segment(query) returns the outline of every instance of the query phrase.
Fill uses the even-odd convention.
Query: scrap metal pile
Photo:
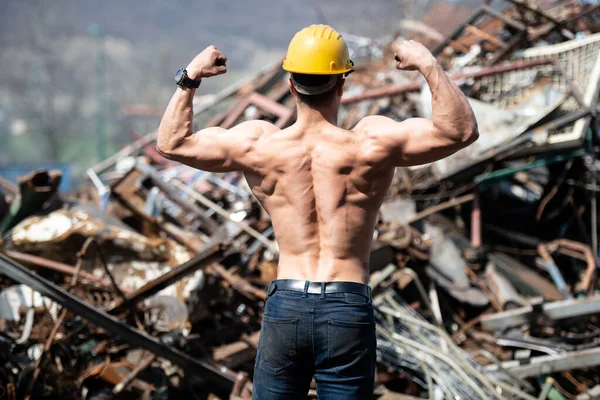
[[[597,193],[600,168],[597,105],[600,86],[600,40],[598,7],[571,1],[512,1],[484,5],[441,43],[427,26],[403,34],[428,44],[471,103],[479,124],[480,140],[445,160],[422,166],[397,169],[394,182],[381,211],[371,253],[371,280],[377,317],[378,366],[376,398],[483,399],[597,399],[600,394],[600,306]],[[168,162],[154,150],[155,131],[87,171],[93,186],[69,196],[57,193],[61,173],[37,171],[14,184],[0,179],[0,398],[112,399],[249,398],[266,285],[275,278],[278,252],[271,224],[239,173],[213,174]],[[419,74],[395,70],[393,48],[398,37],[378,41],[345,34],[358,70],[348,78],[339,121],[347,129],[367,114],[381,114],[399,121],[413,117],[431,117],[430,93]],[[228,128],[246,119],[266,119],[283,128],[294,122],[295,106],[287,86],[287,76],[278,63],[250,80],[195,100],[195,127],[216,126]]]

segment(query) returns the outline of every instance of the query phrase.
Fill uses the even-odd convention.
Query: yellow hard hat
[[[341,35],[331,27],[327,25],[312,25],[296,33],[289,46],[286,58],[283,62],[283,69],[292,73],[296,73],[318,75],[328,75],[348,73],[353,70],[353,64],[349,57],[349,52],[346,43]]]

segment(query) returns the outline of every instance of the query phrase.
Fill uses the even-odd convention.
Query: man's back
[[[278,278],[303,279],[314,281],[349,281],[366,283],[368,276],[369,250],[378,211],[393,176],[393,166],[386,162],[385,152],[379,151],[375,144],[370,143],[366,134],[360,130],[346,131],[325,122],[311,127],[296,124],[284,130],[268,129],[253,150],[262,161],[261,174],[246,173],[246,178],[254,194],[270,215],[280,250]]]

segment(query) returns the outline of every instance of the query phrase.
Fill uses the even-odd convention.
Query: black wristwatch
[[[176,84],[183,87],[192,88],[196,88],[200,87],[201,79],[197,80],[194,80],[188,77],[186,69],[179,69],[176,74],[175,77]]]

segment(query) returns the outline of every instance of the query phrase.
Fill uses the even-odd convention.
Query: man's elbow
[[[466,147],[475,142],[479,137],[479,132],[478,127],[476,121],[472,124],[461,124],[457,126],[437,127],[437,135],[442,137],[449,141],[453,146],[460,147]]]
[[[473,143],[478,140],[479,136],[479,131],[477,126],[476,124],[468,128],[463,136],[463,140],[462,140],[467,146]]]
[[[177,147],[172,146],[167,143],[165,143],[158,141],[156,145],[156,149],[159,154],[166,159],[175,161],[178,157],[178,154]]]
[[[164,157],[170,160],[176,160],[179,156],[185,146],[185,139],[180,139],[181,135],[179,132],[175,132],[171,133],[166,131],[162,131],[160,127],[156,143],[156,149],[159,154]]]
[[[172,156],[167,146],[159,141],[159,142],[156,143],[156,151],[162,156],[168,159]]]
[[[463,145],[464,148],[475,142],[479,137],[479,133],[478,128],[476,123],[462,127],[460,130],[454,132],[452,136],[455,143]]]

